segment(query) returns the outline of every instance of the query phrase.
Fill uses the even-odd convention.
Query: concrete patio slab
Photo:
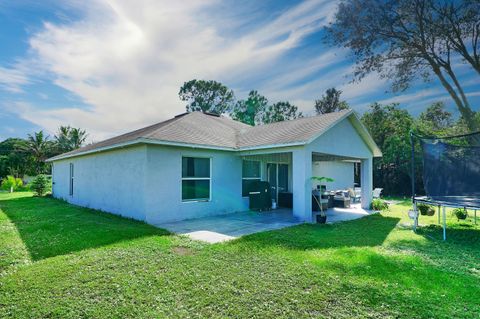
[[[237,237],[230,236],[215,232],[207,231],[197,231],[193,232],[187,233],[185,235],[189,236],[191,239],[198,240],[210,243],[216,243],[231,240],[236,238]]]
[[[265,212],[256,212],[248,211],[216,216],[205,217],[175,222],[158,224],[154,226],[164,228],[175,233],[188,236],[193,239],[213,243],[221,242],[237,238],[245,235],[288,227],[304,223],[293,216],[291,209],[281,209]],[[348,208],[332,208],[327,211],[327,223],[334,223],[356,219],[370,215],[373,211],[368,211],[361,208],[359,204],[355,204]]]
[[[361,208],[361,204],[352,204],[350,208],[339,208],[337,207],[328,209],[326,213],[327,217],[327,223],[335,223],[345,221],[352,220],[364,217],[369,215],[375,213],[374,211],[368,210]]]
[[[178,234],[186,235],[192,238],[212,243],[233,239],[241,236],[259,232],[277,229],[301,224],[302,222],[293,216],[290,209],[277,209],[277,210],[266,212],[256,212],[248,211],[216,216],[206,217],[175,222],[158,224],[157,226]]]

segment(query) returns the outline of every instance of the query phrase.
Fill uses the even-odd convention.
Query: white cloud
[[[68,24],[45,23],[43,30],[30,39],[31,50],[34,57],[30,62],[53,78],[55,83],[78,96],[92,108],[87,109],[68,106],[62,109],[44,110],[30,106],[21,108],[20,116],[50,131],[65,123],[85,128],[97,139],[162,120],[184,111],[184,106],[177,96],[179,88],[183,82],[194,78],[215,79],[220,80],[233,87],[237,81],[267,70],[283,54],[298,45],[300,41],[313,32],[317,31],[330,20],[336,4],[328,1],[305,1],[286,11],[273,20],[256,28],[252,32],[234,37],[222,35],[222,19],[215,19],[214,0],[204,1],[153,1],[106,0],[90,2],[82,7],[84,19]],[[310,72],[304,69],[297,72],[298,78]],[[285,98],[289,98],[295,92],[285,92]],[[310,64],[305,60],[304,68]]]
[[[31,82],[30,81],[26,74],[19,69],[15,68],[5,68],[0,66],[0,88],[13,93],[18,93],[22,92],[22,86],[27,84]]]

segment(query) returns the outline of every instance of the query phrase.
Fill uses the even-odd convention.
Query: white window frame
[[[262,161],[257,160],[253,160],[243,159],[242,162],[242,187],[241,191],[242,193],[242,197],[245,198],[249,197],[248,193],[247,195],[245,195],[243,193],[243,181],[246,180],[256,180],[261,181],[262,179]],[[258,177],[243,177],[243,161],[256,162],[257,162],[259,166],[259,170],[260,176]]]
[[[212,157],[203,156],[191,155],[182,155],[182,158],[181,162],[183,166],[183,158],[193,158],[208,159],[210,168],[209,171],[209,177],[183,177],[182,171],[182,169],[180,173],[181,175],[181,196],[182,198],[183,190],[183,181],[192,180],[208,180],[209,182],[209,198],[201,199],[182,199],[180,200],[184,203],[207,202],[210,202],[212,198]]]

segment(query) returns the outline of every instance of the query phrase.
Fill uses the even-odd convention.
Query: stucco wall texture
[[[218,151],[187,147],[144,144],[60,160],[53,161],[53,196],[77,205],[97,209],[154,224],[236,212],[248,210],[248,198],[242,198],[242,158],[244,154],[231,151]],[[362,162],[362,207],[369,207],[371,200],[372,176],[372,153],[352,125],[349,120],[344,120],[308,145],[255,151],[251,153],[278,153],[291,152],[292,158],[289,169],[291,190],[293,194],[293,214],[302,220],[311,221],[311,190],[313,186],[310,177],[317,174],[334,178],[339,182],[334,188],[344,188],[353,184],[353,164],[349,163],[337,165],[327,172],[317,172],[312,162],[312,152],[322,153],[357,158]],[[182,201],[182,156],[201,157],[209,157],[211,162],[211,201],[186,202]],[[73,195],[69,195],[70,163],[74,164],[74,186]]]

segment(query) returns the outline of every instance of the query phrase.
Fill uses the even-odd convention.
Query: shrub
[[[452,211],[452,215],[456,216],[458,220],[465,220],[467,218],[468,214],[466,209],[458,208],[457,208]]]
[[[417,207],[418,211],[419,210],[421,215],[425,215],[432,216],[435,214],[435,210],[432,206],[424,204],[418,204]]]
[[[3,180],[1,185],[2,189],[7,190],[10,192],[12,192],[23,186],[23,183],[21,179],[20,178],[16,178],[13,176],[8,175],[4,180]]]
[[[376,198],[377,199],[373,199],[372,204],[372,206],[371,204],[373,210],[380,210],[378,211],[387,210],[388,208],[388,203],[382,199]]]
[[[37,196],[43,196],[49,189],[49,182],[48,178],[44,175],[37,175],[32,181],[30,186]]]
[[[31,189],[30,184],[25,184],[21,186],[17,189],[17,191],[22,192],[26,192],[31,191]]]

